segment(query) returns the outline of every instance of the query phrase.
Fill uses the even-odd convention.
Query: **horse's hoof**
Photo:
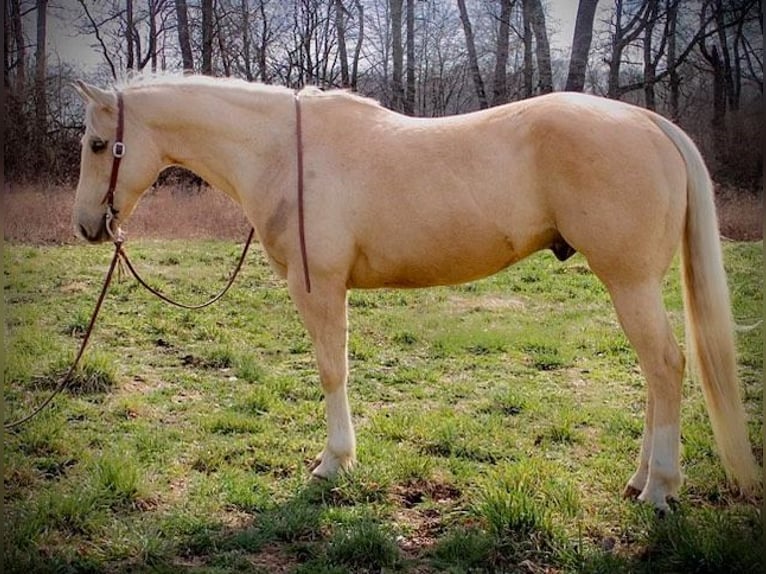
[[[324,449],[318,453],[315,458],[308,463],[308,470],[311,472],[315,471],[321,464],[325,456],[325,451]]]
[[[632,485],[628,484],[625,488],[622,495],[624,499],[629,499],[633,500],[637,499],[641,493],[641,491]]]

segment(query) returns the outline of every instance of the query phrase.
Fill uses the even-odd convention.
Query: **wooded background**
[[[551,12],[556,3],[578,0],[77,0],[4,0],[4,78],[5,104],[4,165],[6,181],[73,183],[77,179],[83,106],[69,84],[78,77],[106,87],[116,79],[140,72],[188,71],[298,87],[305,85],[348,88],[377,99],[385,106],[409,115],[434,116],[461,113],[558,90],[584,91],[630,102],[656,110],[682,125],[700,145],[717,182],[752,193],[762,189],[763,0],[579,0],[574,32],[564,45],[550,42],[557,23]],[[85,56],[78,61],[62,59],[50,46],[52,36],[81,37]]]

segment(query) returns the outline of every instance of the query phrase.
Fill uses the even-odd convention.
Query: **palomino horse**
[[[375,102],[341,91],[293,90],[238,81],[196,77],[158,78],[130,81],[118,91],[106,91],[81,83],[76,86],[88,105],[73,223],[79,235],[92,242],[106,241],[164,167],[178,164],[197,174],[241,204],[277,274],[283,278],[313,342],[327,409],[328,439],[312,473],[326,478],[355,464],[355,438],[347,395],[347,291],[352,288],[424,287],[462,283],[493,274],[539,250],[551,248],[561,260],[578,250],[608,289],[624,332],[637,352],[648,386],[645,427],[637,468],[624,491],[664,511],[680,487],[680,401],[685,360],[671,329],[661,295],[662,280],[680,243],[688,338],[697,365],[719,451],[730,480],[747,494],[761,490],[756,465],[751,451],[737,379],[731,312],[714,207],[711,181],[698,149],[679,128],[652,112],[626,104],[581,94],[556,93],[469,114],[438,119],[411,118],[386,110]]]

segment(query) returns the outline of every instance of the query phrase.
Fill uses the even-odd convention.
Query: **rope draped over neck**
[[[307,293],[311,293],[311,286],[308,262],[305,232],[304,191],[304,172],[303,149],[302,126],[302,117],[299,92],[295,92],[294,96],[296,119],[296,147],[297,169],[297,187],[299,238],[303,269],[305,286]]]

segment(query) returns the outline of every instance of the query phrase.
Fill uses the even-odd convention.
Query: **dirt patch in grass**
[[[279,546],[275,544],[270,544],[261,549],[257,554],[248,555],[246,559],[256,571],[260,571],[278,574],[292,572],[298,567],[299,563],[294,557],[288,554],[283,546]]]
[[[394,514],[395,522],[406,529],[407,533],[397,537],[397,543],[400,549],[413,558],[420,556],[434,545],[443,533],[445,528],[442,522],[442,512],[436,508],[420,509],[409,508],[399,510]]]
[[[458,313],[462,313],[468,311],[497,311],[523,309],[526,305],[521,299],[513,297],[506,297],[488,296],[478,297],[474,295],[464,297],[457,295],[449,296],[449,302],[453,310]]]
[[[405,533],[397,538],[397,543],[401,550],[411,558],[416,558],[422,555],[432,548],[444,531],[445,527],[442,520],[444,514],[443,507],[452,505],[459,499],[462,493],[456,486],[437,480],[413,479],[401,484],[394,485],[391,489],[392,498],[400,508],[394,514],[395,522],[404,528]],[[428,502],[437,505],[436,507],[422,504]]]
[[[453,501],[457,499],[461,496],[461,491],[456,487],[448,483],[431,480],[418,479],[414,479],[401,484],[394,485],[390,491],[394,499],[398,500],[400,504],[406,508],[411,508],[429,499],[437,503],[445,503]]]

